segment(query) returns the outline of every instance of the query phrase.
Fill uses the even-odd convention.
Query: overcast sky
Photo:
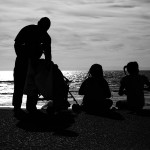
[[[51,19],[52,25],[48,32],[51,36],[52,40],[52,53],[53,61],[59,65],[60,69],[65,70],[87,70],[94,63],[99,63],[102,65],[104,70],[122,69],[129,61],[138,61],[140,68],[150,68],[150,0],[0,0],[0,70],[13,70],[15,59],[15,54],[13,46],[15,37],[21,28],[30,24],[36,24],[41,17],[46,16]]]

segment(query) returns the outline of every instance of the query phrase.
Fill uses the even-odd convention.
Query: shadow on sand
[[[109,110],[109,111],[95,112],[86,112],[87,114],[94,115],[102,117],[104,117],[115,120],[125,120],[125,118],[118,112],[114,110]]]
[[[16,125],[18,127],[24,130],[31,132],[53,132],[54,135],[72,137],[77,137],[78,135],[79,134],[73,131],[68,129],[75,121],[75,118],[76,116],[70,112],[65,111],[67,112],[62,112],[55,115],[49,116],[51,115],[45,114],[47,113],[40,112],[31,116],[32,115],[27,114],[21,119],[19,121]]]
[[[141,111],[134,113],[136,112],[130,111],[129,114],[131,114],[145,117],[150,117],[150,109],[142,109]]]
[[[125,120],[124,116],[120,114],[122,114],[123,111],[125,113],[126,111],[127,114],[139,116],[146,117],[150,117],[150,109],[144,109],[138,112],[135,112],[127,110],[115,110],[117,111],[112,110],[105,112],[85,112],[88,114],[97,116],[104,117],[115,120],[120,120],[121,121]]]

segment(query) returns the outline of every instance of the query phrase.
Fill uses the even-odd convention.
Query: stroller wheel
[[[81,109],[80,105],[78,104],[73,104],[72,106],[72,110],[76,113],[80,113]]]

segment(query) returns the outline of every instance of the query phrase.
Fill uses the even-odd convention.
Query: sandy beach
[[[13,115],[12,108],[2,107],[0,109],[0,149],[4,150],[15,149],[31,150],[33,149],[44,150],[51,149],[58,150],[66,149],[73,150],[71,149],[100,150],[132,150],[150,150],[150,109],[144,110],[144,112],[138,115],[127,111],[116,110],[116,111],[106,115],[97,115],[87,114],[83,112],[77,115],[70,112],[65,112],[54,117],[49,117],[45,114],[41,113],[33,118],[27,115],[27,116],[20,120],[16,119]]]

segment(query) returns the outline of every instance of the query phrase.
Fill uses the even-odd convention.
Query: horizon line
[[[88,71],[90,69],[85,70],[87,69],[77,69],[79,70],[72,69],[68,70],[70,69],[62,69],[58,68],[62,71]],[[123,71],[123,69],[103,69],[103,71]],[[150,71],[150,68],[140,68],[142,69],[138,69],[141,71]],[[12,70],[0,70],[0,72],[8,72],[6,71],[10,72],[8,71],[13,72],[13,70]]]

